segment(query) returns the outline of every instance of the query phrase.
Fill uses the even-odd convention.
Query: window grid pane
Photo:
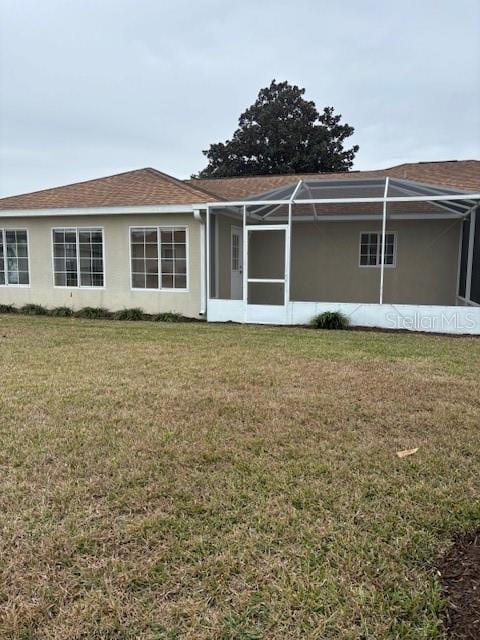
[[[29,284],[29,267],[27,230],[9,230],[0,230],[0,285],[9,285],[16,286]]]
[[[80,278],[80,285],[86,287],[102,287],[104,283],[103,276],[103,250],[102,235],[101,231],[94,229],[89,230],[79,230],[79,237]]]
[[[382,248],[382,233],[362,233],[360,241],[360,266],[381,266]],[[385,265],[394,266],[395,248],[395,233],[387,233],[385,236],[385,256],[384,261]]]
[[[385,235],[385,265],[394,265],[394,234],[390,233]],[[381,258],[380,261],[381,263]]]
[[[4,247],[3,230],[0,230],[0,285],[4,285],[6,284],[5,279],[5,268]]]
[[[133,288],[148,289],[158,289],[158,233],[157,228],[142,228],[132,229],[130,234],[131,252],[131,280]]]
[[[53,229],[54,286],[73,287],[104,287],[103,243],[103,235],[101,229]]]
[[[186,229],[176,228],[174,229],[161,229],[161,284],[162,288],[171,289],[186,289],[187,283],[186,235]]]
[[[232,270],[238,271],[239,267],[239,235],[235,232],[232,236]]]
[[[133,288],[150,289],[174,288],[181,289],[186,289],[187,283],[187,261],[186,230],[182,228],[136,228],[131,230],[130,235],[131,261],[131,280]]]

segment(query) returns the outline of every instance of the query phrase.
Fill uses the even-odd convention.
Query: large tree
[[[255,102],[239,117],[239,125],[231,140],[210,145],[210,149],[202,151],[209,161],[208,166],[199,173],[197,177],[220,177],[254,175],[348,171],[352,166],[355,155],[359,148],[357,144],[348,149],[344,149],[344,141],[353,134],[354,128],[347,124],[341,124],[341,115],[334,115],[334,107],[325,107],[320,115],[314,103],[304,98],[305,89],[283,82],[273,80],[269,87],[261,89]]]

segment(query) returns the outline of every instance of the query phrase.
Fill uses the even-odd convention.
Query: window
[[[146,227],[148,228],[131,228],[130,233],[131,259],[131,281],[133,289],[187,289],[187,253],[186,228],[180,228]]]
[[[240,267],[240,238],[238,233],[232,230],[232,237],[231,235],[232,245],[232,271],[238,271]]]
[[[103,229],[82,229],[68,228],[66,229],[53,229],[54,284],[58,287],[104,287],[103,236]]]
[[[7,229],[3,230],[0,229],[0,286],[29,286],[29,280],[28,236],[26,230]]]
[[[370,232],[366,233],[361,233],[360,240],[360,266],[372,266],[377,267],[381,265],[382,239],[382,234],[375,232]],[[396,238],[394,233],[386,233],[385,238],[385,258],[384,262],[385,266],[395,266],[396,256]]]

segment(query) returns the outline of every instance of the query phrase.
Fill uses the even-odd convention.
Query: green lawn
[[[95,639],[283,640],[441,638],[439,582],[433,564],[457,531],[480,526],[480,339],[365,332],[323,332],[303,329],[118,322],[0,316],[1,376],[0,411],[0,637],[26,640]],[[419,447],[417,454],[400,460],[395,451]]]

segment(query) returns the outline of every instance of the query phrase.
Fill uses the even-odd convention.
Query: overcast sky
[[[0,0],[0,195],[9,195],[151,165],[183,179],[206,165],[201,150],[232,135],[241,112],[254,101],[259,89],[275,78],[306,87],[306,97],[315,101],[319,109],[331,104],[356,130],[351,142],[360,144],[355,169],[379,168],[407,161],[480,158],[480,0],[341,0],[241,0]]]

